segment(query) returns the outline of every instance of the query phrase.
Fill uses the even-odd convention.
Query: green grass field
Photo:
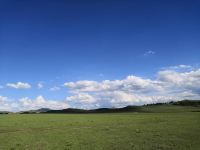
[[[78,150],[145,150],[199,150],[200,146],[200,112],[181,112],[161,113],[126,113],[104,114],[23,114],[25,115],[20,114],[0,115],[0,150],[25,150],[23,149],[32,150],[71,150],[69,149]]]

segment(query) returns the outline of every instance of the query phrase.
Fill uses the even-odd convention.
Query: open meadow
[[[200,144],[200,112],[179,112],[161,113],[121,113],[99,114],[20,114],[0,115],[0,150],[61,150],[129,150],[199,150]]]
[[[0,150],[200,150],[200,0],[0,0]]]

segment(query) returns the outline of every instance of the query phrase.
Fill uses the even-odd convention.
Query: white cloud
[[[149,50],[145,52],[144,55],[144,56],[148,56],[153,55],[157,52],[150,50]]]
[[[30,110],[34,110],[42,108],[59,109],[64,109],[69,107],[69,105],[66,101],[54,100],[46,100],[43,96],[39,96],[34,99],[33,100],[27,97],[22,98],[18,100],[12,100],[7,97],[1,96],[0,97],[0,111],[21,111]]]
[[[174,100],[191,99],[200,99],[200,69],[196,69],[196,70],[181,72],[174,70],[162,70],[157,73],[157,78],[153,80],[151,79],[146,79],[139,77],[131,75],[122,80],[104,80],[100,82],[87,80],[80,81],[74,82],[68,82],[64,84],[70,91],[73,95],[65,99],[73,101],[80,105],[85,103],[92,104],[96,106],[107,107],[115,106],[119,107],[127,105],[138,105],[150,103],[163,102]],[[189,68],[189,66],[183,65],[178,66],[184,68]]]
[[[191,68],[190,66],[184,65],[178,65],[180,66],[166,68],[165,70],[161,69],[161,70],[157,72],[155,79],[142,78],[138,76],[130,75],[125,78],[121,80],[105,80],[101,81],[83,80],[75,82],[67,82],[63,85],[68,88],[71,95],[66,97],[66,100],[62,101],[56,100],[47,100],[43,97],[39,96],[35,99],[26,98],[26,97],[19,100],[11,100],[6,97],[0,96],[0,110],[24,110],[44,108],[45,107],[53,109],[59,109],[68,108],[69,106],[79,108],[84,108],[88,109],[100,107],[121,107],[129,105],[140,105],[150,103],[165,102],[173,100],[192,99],[200,99],[200,69],[196,69],[192,68],[192,70],[188,69],[180,71],[176,68]],[[16,88],[20,88],[25,87],[24,85],[25,83],[18,82],[17,84],[10,84],[9,86]],[[55,87],[51,88],[52,91],[59,90],[59,87]]]
[[[64,109],[69,107],[69,106],[66,102],[62,101],[54,100],[47,100],[42,96],[37,96],[39,97],[35,97],[37,98],[33,100],[28,98],[28,97],[21,98],[19,101],[19,103],[20,107],[19,105],[20,110],[33,110],[41,108],[59,109]]]
[[[154,91],[158,91],[162,90],[161,82],[148,79],[144,79],[140,77],[134,76],[128,76],[128,77],[122,80],[105,80],[101,82],[91,81],[86,81],[88,80],[73,82],[65,83],[64,86],[68,87],[71,91],[72,93],[83,92],[88,92],[113,91],[121,90],[122,91],[133,92],[134,89],[134,92],[143,92]]]
[[[98,86],[98,82],[94,81],[83,80],[83,81],[74,82],[70,82],[64,83],[64,86],[66,86],[70,88],[74,89],[78,91],[80,90],[81,91],[93,91],[98,89],[96,89]]]
[[[125,92],[117,91],[115,92],[109,93],[111,98],[111,106],[118,107],[123,107],[129,105],[137,105],[153,103],[162,102],[168,102],[172,100],[177,100],[177,98],[176,97],[168,96],[149,96],[133,94],[129,94]]]
[[[61,88],[56,86],[49,89],[51,91],[59,91],[60,89]]]
[[[67,97],[66,99],[67,101],[71,101],[79,103],[84,103],[88,104],[96,102],[95,98],[87,93],[79,93],[76,95]]]
[[[38,89],[42,89],[44,86],[42,82],[39,82],[37,85],[37,87]]]
[[[8,98],[6,97],[0,96],[0,103],[7,101]]]
[[[18,106],[18,104],[8,99],[8,97],[0,96],[0,111],[12,111],[16,110],[16,109]]]
[[[168,90],[177,91],[175,90],[190,91],[193,93],[200,93],[200,69],[196,70],[187,72],[178,72],[169,70],[161,71],[158,74],[158,79],[166,85],[165,87],[168,86]]]
[[[17,82],[16,84],[12,83],[8,83],[7,86],[11,88],[20,89],[27,89],[31,88],[31,85],[29,83]]]

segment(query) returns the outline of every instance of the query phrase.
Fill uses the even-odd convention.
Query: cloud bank
[[[42,108],[59,109],[64,109],[69,107],[69,105],[65,102],[67,101],[52,100],[48,100],[43,97],[44,96],[39,96],[34,99],[31,99],[27,97],[22,98],[18,100],[12,100],[7,97],[0,96],[0,111],[19,111],[30,110],[34,110]]]
[[[68,82],[64,84],[70,91],[70,92],[75,95],[65,98],[69,102],[74,101],[79,107],[82,106],[104,107],[122,107],[128,105],[140,105],[149,103],[164,102],[173,100],[192,99],[200,99],[200,69],[189,71],[181,72],[174,69],[168,70],[163,70],[158,72],[154,80],[131,75],[126,77],[125,79],[119,80],[105,80],[100,82],[88,80],[79,81],[75,82]],[[177,66],[177,67],[185,69],[190,67],[188,66]]]
[[[67,82],[63,84],[66,89],[67,93],[66,99],[62,100],[52,100],[46,99],[42,96],[37,96],[34,100],[27,97],[23,97],[19,99],[11,99],[0,94],[0,110],[16,111],[23,110],[30,110],[42,108],[61,109],[70,107],[79,108],[89,109],[103,107],[123,107],[129,105],[141,105],[151,103],[174,101],[186,99],[200,99],[200,68],[194,68],[190,66],[184,65],[180,65],[178,66],[174,66],[163,69],[157,72],[154,79],[144,78],[138,76],[130,75],[123,79],[119,80],[106,80],[100,81],[86,80],[82,80],[74,82]],[[31,88],[31,84],[19,82],[15,84],[11,83],[7,84],[8,87],[19,89],[24,89]],[[55,86],[47,90],[54,91],[60,90],[61,87]]]
[[[41,108],[59,109],[64,109],[69,107],[69,106],[66,102],[55,100],[47,100],[42,96],[37,96],[39,97],[35,97],[37,98],[33,100],[27,97],[23,98],[22,97],[19,101],[20,107],[22,110],[35,110]]]

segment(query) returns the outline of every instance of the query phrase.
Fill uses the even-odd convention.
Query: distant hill
[[[141,107],[139,106],[126,106],[128,107],[120,108],[105,108],[93,109],[89,110],[79,109],[71,108],[59,110],[50,110],[43,113],[109,113],[124,112],[137,112],[139,111]]]
[[[173,105],[188,106],[200,106],[200,100],[182,100],[184,101],[171,102]]]
[[[47,112],[52,110],[48,108],[41,108],[37,110],[33,110],[18,112],[21,114],[29,114],[38,113],[42,113]]]
[[[159,103],[151,104],[140,106],[128,106],[121,108],[102,108],[89,110],[79,109],[70,108],[66,109],[58,110],[50,110],[43,113],[111,113],[130,112],[173,112],[196,111],[200,112],[200,100],[182,100],[184,101],[172,102],[174,101],[167,103]]]
[[[9,114],[11,112],[5,111],[0,111],[0,114]]]
[[[42,108],[37,110],[33,110],[18,112],[21,114],[29,114],[48,113],[56,113],[60,114],[64,113],[68,114],[83,113],[112,113],[131,112],[192,112],[200,112],[200,100],[184,100],[180,101],[172,101],[168,103],[161,103],[149,104],[141,106],[128,106],[121,108],[102,108],[87,110],[84,109],[70,108],[59,110],[54,110],[47,108]],[[2,111],[0,114],[7,114],[11,112],[8,112]]]

